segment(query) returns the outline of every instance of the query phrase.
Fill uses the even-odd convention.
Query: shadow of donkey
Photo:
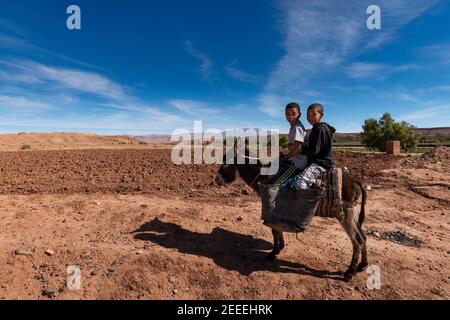
[[[176,249],[182,253],[210,258],[217,265],[228,270],[237,271],[242,275],[249,275],[257,271],[264,271],[288,273],[296,273],[302,275],[308,275],[320,278],[330,278],[339,280],[343,280],[342,272],[331,272],[324,270],[319,270],[300,264],[281,260],[267,261],[265,258],[267,253],[262,250],[272,250],[272,244],[264,240],[233,232],[220,228],[215,228],[210,234],[194,232],[184,229],[177,224],[164,222],[156,218],[146,223],[137,230],[133,231],[135,240],[150,241],[163,247],[167,248]]]

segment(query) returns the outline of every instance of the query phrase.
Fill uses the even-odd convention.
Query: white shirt
[[[297,124],[291,126],[288,136],[289,143],[301,142],[304,143],[306,135],[306,130],[300,120],[299,120]],[[296,167],[301,170],[305,169],[307,166],[307,159],[306,155],[299,154],[287,159],[292,162],[293,162]]]

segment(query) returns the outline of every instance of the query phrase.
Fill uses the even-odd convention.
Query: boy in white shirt
[[[287,105],[285,109],[285,115],[287,120],[291,126],[288,137],[289,142],[288,147],[289,153],[283,158],[284,162],[277,174],[269,179],[268,184],[277,185],[281,186],[290,178],[297,175],[306,168],[308,163],[306,155],[301,154],[301,149],[305,140],[306,132],[305,128],[300,120],[301,114],[299,103],[292,102]]]

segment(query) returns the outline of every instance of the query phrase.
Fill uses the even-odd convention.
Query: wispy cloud
[[[170,133],[173,129],[173,122],[169,119],[162,118],[157,121],[153,118],[139,114],[131,114],[127,112],[104,114],[100,120],[98,114],[82,114],[74,113],[64,117],[56,117],[49,115],[30,116],[26,115],[21,116],[17,114],[0,117],[0,123],[1,127],[17,128],[16,131],[22,131],[26,128],[49,128],[67,131],[67,130],[96,132],[127,133],[139,134],[158,133]]]
[[[393,66],[385,64],[379,63],[375,63],[355,62],[348,67],[344,68],[345,73],[350,77],[356,79],[370,78],[377,79],[384,79],[391,75],[396,73],[412,71],[421,69],[421,67],[417,65],[412,64],[408,64]]]
[[[450,105],[439,105],[434,107],[421,109],[410,113],[401,115],[397,117],[399,121],[404,121],[419,120],[427,118],[439,116],[440,117],[450,117]]]
[[[173,126],[182,124],[184,119],[180,116],[174,113],[168,112],[163,111],[157,108],[158,107],[151,106],[137,102],[131,103],[126,104],[111,103],[101,104],[99,105],[106,107],[118,110],[137,114],[141,114],[143,116],[150,116],[155,118],[153,119],[163,119],[166,123],[170,122]]]
[[[258,97],[259,109],[261,111],[273,117],[277,117],[281,116],[281,106],[283,103],[286,104],[286,101],[280,96],[272,94],[263,94]]]
[[[225,70],[228,76],[233,79],[239,81],[251,83],[255,84],[261,81],[262,79],[261,77],[242,70],[235,67],[236,62],[233,62],[233,63],[225,67]]]
[[[49,57],[82,66],[97,70],[106,71],[104,68],[83,62],[65,55],[45,48],[41,45],[36,44],[33,40],[30,39],[31,33],[8,20],[0,19],[0,47],[7,49],[14,52],[25,53],[28,55],[35,55]]]
[[[419,0],[381,0],[377,3],[382,9],[383,19],[382,32],[370,32],[366,27],[365,23],[367,18],[366,9],[373,2],[365,0],[356,2],[351,0],[333,1],[319,0],[315,1],[303,0],[284,0],[279,2],[280,18],[279,27],[284,36],[283,48],[286,53],[278,62],[275,69],[271,73],[265,89],[258,100],[264,100],[264,97],[288,96],[302,91],[314,77],[338,70],[353,57],[373,48],[378,47],[394,37],[396,31],[422,14],[429,8],[433,6],[437,1]],[[259,109],[272,115],[278,114],[268,108],[269,100]],[[365,72],[374,72],[381,66],[366,66]],[[278,108],[274,104],[272,108]]]
[[[69,128],[78,130],[89,129],[136,132],[144,133],[153,130],[169,130],[184,124],[185,120],[175,112],[167,112],[146,103],[137,97],[131,95],[127,87],[111,79],[103,74],[74,68],[65,68],[47,65],[30,60],[12,59],[8,60],[0,60],[0,65],[3,69],[0,73],[0,108],[3,114],[1,123],[9,123],[9,126],[25,126]]]
[[[23,73],[0,71],[0,81],[4,82],[13,83],[35,84],[41,84],[44,82],[40,78],[35,76],[35,75]]]
[[[440,0],[432,0],[428,1],[424,0],[382,0],[375,3],[372,1],[363,1],[366,7],[369,4],[376,4],[380,6],[382,11],[382,31],[374,37],[370,37],[370,41],[365,45],[369,49],[376,48],[389,41],[391,41],[396,38],[398,30],[411,22],[420,16],[440,2]]]
[[[427,56],[427,58],[431,60],[433,62],[439,64],[449,65],[450,63],[450,44],[448,43],[440,43],[442,44],[437,44],[424,47],[419,50],[420,53]]]
[[[48,110],[53,108],[53,106],[47,103],[29,99],[29,98],[21,96],[14,96],[0,95],[0,108],[3,108],[7,110],[16,112],[25,110],[30,111],[37,111]]]
[[[214,108],[203,102],[191,100],[171,100],[167,103],[172,106],[181,111],[194,116],[201,117],[211,115],[216,115],[221,111],[217,108]]]
[[[213,64],[211,58],[206,54],[196,49],[190,41],[185,41],[184,45],[185,51],[193,57],[201,62],[200,67],[200,71],[202,75],[205,80],[213,80]]]
[[[123,86],[105,76],[98,73],[76,69],[56,67],[42,64],[29,60],[1,60],[0,63],[12,70],[9,73],[4,71],[0,75],[3,78],[8,78],[13,81],[20,81],[28,84],[35,83],[47,83],[80,92],[95,94],[106,98],[118,100],[126,98],[125,90]]]
[[[450,91],[450,85],[445,85],[447,86],[438,86],[434,88],[435,90],[442,91]]]

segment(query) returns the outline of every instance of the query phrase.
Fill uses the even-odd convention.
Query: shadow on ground
[[[210,234],[194,232],[185,229],[176,224],[160,221],[157,217],[155,219],[142,225],[138,230],[133,231],[135,240],[150,241],[165,248],[176,249],[182,253],[206,257],[211,259],[219,266],[228,270],[238,271],[241,275],[249,275],[256,271],[265,271],[287,273],[296,273],[302,275],[308,275],[320,278],[330,278],[338,280],[344,280],[340,271],[333,272],[315,269],[302,264],[280,260],[270,261],[266,260],[266,252],[263,250],[272,250],[272,244],[262,239],[256,239],[251,236],[233,232],[219,228],[215,228]]]

